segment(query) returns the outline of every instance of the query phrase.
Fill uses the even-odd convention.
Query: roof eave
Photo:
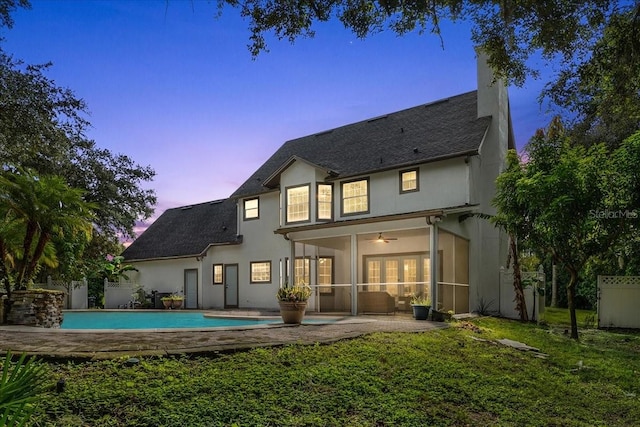
[[[212,243],[206,246],[205,249],[197,253],[194,253],[182,255],[160,256],[156,257],[142,258],[125,258],[125,262],[133,262],[154,261],[175,259],[196,258],[203,257],[206,253],[211,247],[220,246],[226,246],[237,245],[241,244],[243,240],[240,235],[237,241],[231,242],[226,242]]]
[[[480,150],[474,149],[461,152],[433,157],[431,158],[391,165],[383,168],[376,168],[346,175],[330,175],[325,179],[328,181],[333,181],[355,177],[375,173],[384,172],[389,170],[405,168],[413,166],[447,160],[455,158],[478,155]]]

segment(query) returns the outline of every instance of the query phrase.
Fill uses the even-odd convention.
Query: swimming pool
[[[119,311],[110,311],[92,310],[90,311],[65,311],[61,329],[174,329],[197,328],[234,327],[265,325],[283,323],[279,317],[267,318],[241,318],[219,317],[205,317],[203,312],[177,311],[135,311],[131,310]],[[335,320],[328,319],[305,319],[304,323],[328,323]]]

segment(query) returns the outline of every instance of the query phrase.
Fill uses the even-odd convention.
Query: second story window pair
[[[286,223],[292,223],[309,221],[311,217],[310,208],[310,184],[292,187],[287,188],[285,192],[286,196]],[[316,189],[317,191],[317,213],[316,215],[318,220],[331,220],[333,217],[333,197],[331,184],[318,184]]]

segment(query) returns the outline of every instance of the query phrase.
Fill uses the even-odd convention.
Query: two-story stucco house
[[[487,301],[498,299],[499,268],[506,255],[505,237],[488,222],[470,214],[491,212],[496,178],[503,168],[507,149],[514,146],[507,91],[499,81],[493,84],[491,72],[480,57],[478,71],[478,90],[399,111],[286,142],[227,199],[167,210],[123,254],[140,271],[134,279],[148,289],[172,292],[179,290],[185,292],[187,308],[278,308],[274,293],[285,281],[310,284],[314,292],[307,309],[322,312],[391,312],[408,309],[410,294],[428,294],[442,309],[463,312],[474,311],[481,298]]]

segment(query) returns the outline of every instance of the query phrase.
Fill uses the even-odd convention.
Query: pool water
[[[251,326],[283,323],[280,318],[253,319],[241,318],[205,317],[202,312],[178,311],[107,311],[94,310],[90,311],[65,311],[61,329],[158,329],[191,328],[205,328]],[[319,319],[307,318],[302,322],[306,324],[331,323],[336,319]]]
[[[237,318],[205,317],[202,312],[174,311],[151,311],[147,312],[135,311],[96,311],[79,312],[65,311],[61,329],[146,329],[219,327],[249,326],[282,323],[279,319],[249,319]]]

